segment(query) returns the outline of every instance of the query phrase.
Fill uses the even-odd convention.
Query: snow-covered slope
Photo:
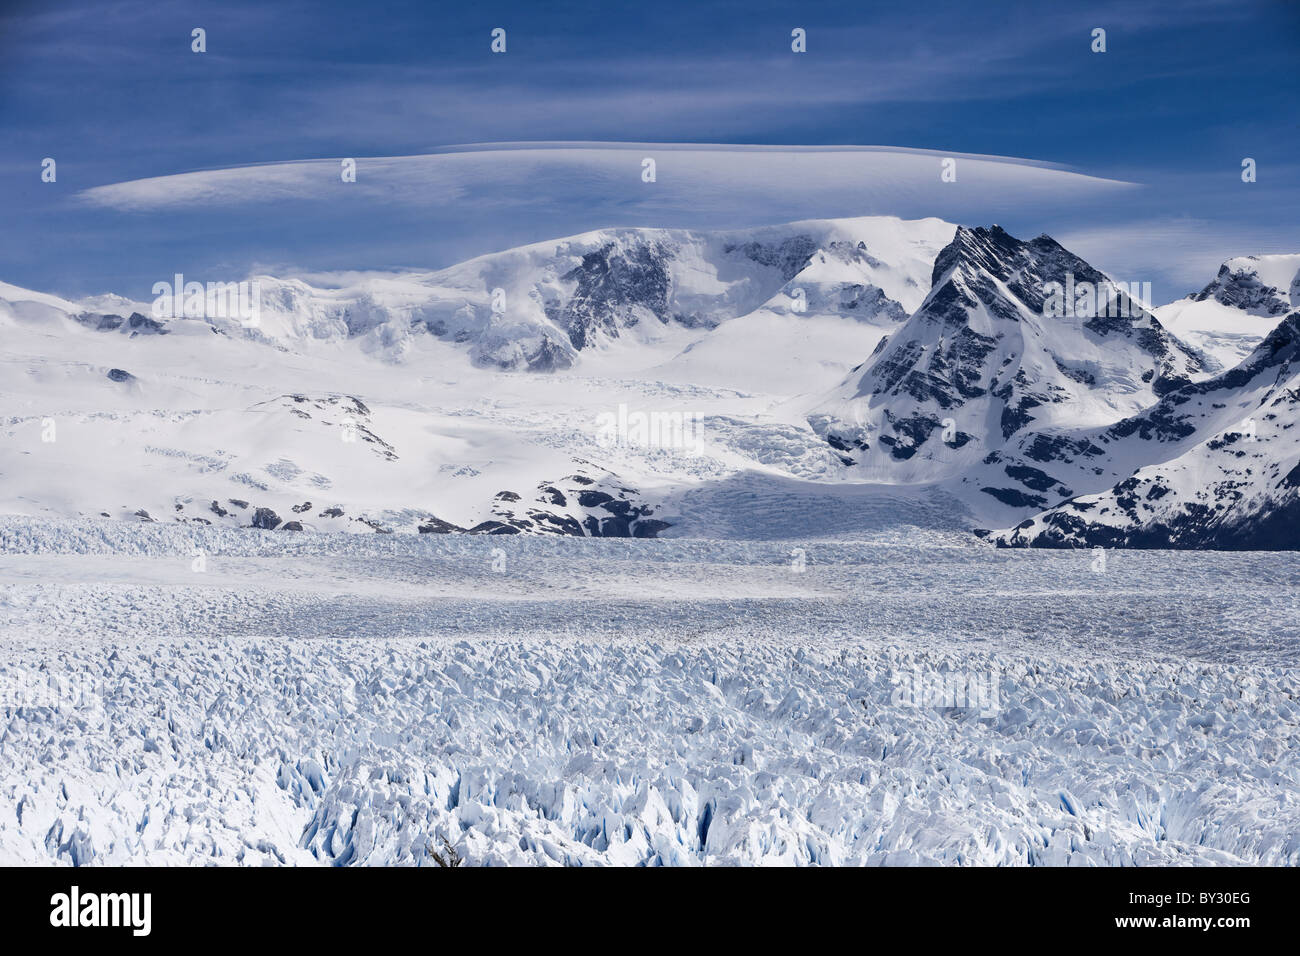
[[[1300,254],[1235,257],[1223,263],[1215,279],[1199,292],[1155,309],[1155,313],[1163,325],[1181,339],[1206,354],[1222,369],[1230,368],[1243,360],[1275,326],[1280,317],[1300,306]]]
[[[153,319],[150,305],[107,295],[76,302],[0,284],[0,513],[286,530],[775,538],[811,533],[843,538],[870,526],[1007,528],[1072,498],[1108,492],[1145,467],[1162,466],[1252,415],[1270,381],[1213,372],[1124,289],[1046,236],[1022,243],[999,228],[960,228],[941,221],[868,218],[803,222],[723,234],[644,229],[607,230],[503,252],[420,276],[369,276],[335,289],[262,277],[260,322],[250,330],[235,319]],[[1245,475],[1188,466],[1166,480],[1165,506],[1275,510],[1275,490],[1257,488],[1260,461]],[[1231,260],[1212,289],[1189,307],[1269,312],[1295,257]],[[691,422],[698,431],[645,442],[624,435],[605,442],[601,423],[639,418]],[[1097,292],[1062,315],[1050,307],[1053,284]],[[1157,427],[1171,408],[1205,415],[1176,434]],[[1296,417],[1284,390],[1275,396],[1279,440]],[[1177,404],[1195,383],[1223,395],[1189,406]],[[1267,462],[1279,481],[1289,473],[1281,451]]]
[[[938,481],[974,464],[1024,430],[1049,426],[1102,424],[1136,412],[1201,373],[1201,361],[1165,330],[1157,319],[1108,278],[1045,235],[1024,243],[996,227],[959,230],[935,262],[931,292],[907,323],[883,341],[868,361],[810,413],[810,422],[863,478],[899,483]],[[1089,284],[1095,291],[1094,300],[1060,316],[1050,314],[1051,282],[1071,290]]]
[[[1089,473],[1120,474],[1135,463],[1139,466],[1127,477],[1100,493],[1080,495],[993,537],[1000,545],[1048,547],[1106,546],[1241,549],[1295,549],[1300,547],[1300,311],[1288,314],[1241,365],[1211,380],[1185,386],[1165,396],[1156,406],[1096,433],[1060,438],[1057,459],[1048,468],[1059,475],[1063,467],[1075,469],[1074,481]]]
[[[855,356],[870,353],[884,336],[895,330],[921,303],[929,290],[934,259],[952,239],[957,227],[937,219],[905,221],[885,216],[824,222],[795,223],[781,229],[798,233],[800,251],[809,250],[805,265],[758,307],[719,326],[654,371],[658,375],[673,381],[712,382],[752,391],[788,395],[821,392],[844,376]],[[765,230],[739,247],[748,255],[763,256],[773,246]]]
[[[870,219],[795,223],[721,235],[647,229],[606,230],[486,256],[429,275],[366,277],[338,290],[261,276],[258,323],[247,329],[236,316],[154,320],[150,304],[102,297],[81,302],[0,286],[0,328],[7,346],[0,364],[0,511],[302,530],[651,535],[668,527],[656,504],[666,496],[743,472],[776,480],[816,480],[834,471],[835,457],[798,416],[779,407],[791,391],[824,389],[925,297],[933,257],[957,228],[939,220]],[[621,414],[696,422],[701,432],[691,441],[601,441],[598,422]],[[681,506],[692,513],[717,512],[692,497]],[[780,327],[780,335],[754,333],[765,322]]]
[[[771,399],[746,397],[726,388],[582,372],[581,368],[542,375],[477,368],[459,345],[425,334],[410,337],[407,361],[395,365],[365,351],[355,339],[294,339],[290,348],[195,320],[173,320],[149,336],[104,330],[77,320],[82,304],[13,293],[0,307],[0,513],[297,530],[591,534],[639,536],[665,530],[657,503],[665,494],[745,472],[810,479],[834,467],[830,450],[809,431],[768,412]],[[602,422],[620,414],[699,424],[643,443],[633,433],[602,442]]]
[[[809,221],[742,231],[713,233],[643,228],[606,229],[486,255],[431,273],[367,275],[334,287],[314,286],[302,279],[253,276],[260,292],[257,322],[251,327],[239,317],[207,317],[222,332],[293,349],[306,342],[355,340],[363,350],[394,362],[409,355],[417,338],[429,335],[465,348],[476,366],[547,371],[572,367],[581,355],[608,350],[624,341],[662,346],[641,364],[654,364],[682,350],[722,323],[760,308],[759,326],[775,313],[786,319],[792,338],[803,325],[820,326],[821,346],[805,356],[815,362],[842,353],[845,343],[832,341],[835,330],[847,330],[851,346],[873,342],[918,306],[928,289],[931,264],[956,227],[935,219],[906,222],[890,217]],[[0,284],[0,300],[24,317],[62,313],[96,330],[165,331],[148,306],[108,296],[77,303]],[[753,329],[740,329],[681,363],[684,374],[717,369],[716,354],[752,338]],[[785,356],[792,369],[798,356]]]

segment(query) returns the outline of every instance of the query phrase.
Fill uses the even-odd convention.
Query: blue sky
[[[491,250],[608,225],[731,227],[827,215],[937,215],[972,224],[998,222],[1016,234],[1050,233],[1119,278],[1153,282],[1162,301],[1204,283],[1227,255],[1300,250],[1300,4],[1280,0],[1162,3],[636,3],[242,2],[164,4],[121,0],[79,4],[9,0],[0,23],[0,280],[69,295],[114,291],[144,299],[152,283],[179,271],[206,280],[261,270],[284,272],[433,268]],[[943,155],[986,155],[1035,161],[1026,173],[960,176],[957,190],[889,177],[876,154],[849,154],[833,168],[796,150],[783,160],[757,151],[715,151],[707,163],[655,144],[899,147],[926,171]],[[539,161],[537,150],[448,151],[455,144],[566,142],[612,145],[553,151]],[[359,190],[342,192],[337,158],[357,157]],[[642,155],[667,156],[654,188],[638,178]],[[221,179],[177,175],[225,167],[257,167]],[[1239,164],[1248,155],[1258,162],[1258,182],[1242,184]],[[1040,182],[1044,163],[1063,166],[1058,190]],[[493,27],[507,29],[507,53],[488,50]],[[793,27],[807,30],[808,53],[790,52]],[[311,184],[280,191],[277,177],[302,173]],[[207,30],[207,53],[190,52],[192,28]],[[1107,29],[1107,53],[1089,50],[1094,27]],[[57,160],[58,182],[40,182],[40,162]]]

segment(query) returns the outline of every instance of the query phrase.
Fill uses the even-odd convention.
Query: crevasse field
[[[875,533],[853,542],[299,534],[13,517],[0,519],[0,852],[3,863],[324,865],[429,864],[450,845],[466,864],[1294,864],[1300,861],[1300,721],[1295,662],[1300,639],[1300,554],[1110,552],[1100,571],[1091,552],[996,551],[969,535],[921,529]]]

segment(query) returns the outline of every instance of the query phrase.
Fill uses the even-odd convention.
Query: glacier
[[[48,864],[432,865],[448,844],[466,865],[1041,865],[1284,864],[1300,863],[1300,722],[1295,667],[1300,638],[1300,557],[1115,551],[1102,574],[1086,552],[1000,551],[960,533],[919,526],[864,532],[860,541],[736,541],[321,535],[28,518],[0,519],[0,860]],[[918,700],[907,688],[954,681],[997,688],[991,701]]]

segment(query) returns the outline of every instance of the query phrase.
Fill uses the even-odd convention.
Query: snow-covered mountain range
[[[431,273],[298,278],[255,277],[261,302],[255,326],[231,317],[165,318],[148,304],[109,294],[76,302],[0,283],[0,436],[0,512],[299,530],[641,536],[730,534],[771,538],[796,514],[822,534],[852,533],[842,516],[871,502],[936,502],[954,526],[1012,529],[990,535],[1001,544],[1296,548],[1296,367],[1291,357],[1300,297],[1300,255],[1230,259],[1202,292],[1158,308],[1045,236],[1023,242],[1000,229],[875,217],[812,221],[723,233],[612,228],[496,253]],[[696,423],[691,441],[682,441],[681,423]]]

